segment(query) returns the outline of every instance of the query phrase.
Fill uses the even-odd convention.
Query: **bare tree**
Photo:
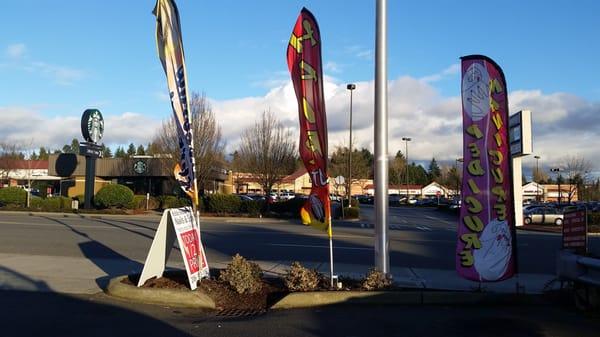
[[[329,166],[329,174],[334,177],[342,175],[345,179],[344,189],[347,197],[351,191],[351,184],[354,185],[361,179],[369,178],[370,170],[368,159],[365,155],[365,152],[354,149],[351,154],[352,158],[351,157],[352,168],[351,166],[352,182],[349,178],[350,174],[348,163],[349,165],[349,149],[347,146],[339,145],[335,147],[335,148],[332,154]]]
[[[569,189],[567,197],[569,203],[571,202],[578,190],[582,193],[589,177],[589,173],[593,166],[590,162],[583,157],[575,155],[576,156],[568,156],[564,157],[561,161],[562,161],[566,178],[569,184]]]
[[[194,147],[194,155],[196,166],[196,175],[199,187],[199,192],[202,192],[208,185],[214,175],[214,171],[224,164],[224,144],[221,137],[221,130],[218,125],[210,105],[205,96],[194,92],[190,100],[190,110],[192,121],[192,127]],[[173,159],[169,163],[169,169],[173,168],[180,158],[180,154],[177,131],[175,122],[173,118],[170,118],[163,122],[152,142],[152,153],[161,152],[159,153],[169,155]]]
[[[255,124],[244,131],[241,136],[241,141],[238,151],[237,149],[239,167],[244,170],[255,175],[258,178],[259,182],[265,193],[269,193],[273,185],[286,175],[291,173],[295,167],[297,149],[290,130],[284,127],[282,123],[269,111],[264,111],[261,118]]]

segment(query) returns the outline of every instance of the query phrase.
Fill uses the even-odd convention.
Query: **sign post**
[[[509,119],[509,133],[510,151],[512,160],[513,172],[514,205],[515,211],[515,226],[523,226],[523,199],[522,176],[522,157],[532,153],[531,120],[531,111],[523,110],[512,115]]]
[[[96,158],[102,158],[101,146],[97,145],[97,142],[102,138],[104,130],[104,121],[102,115],[98,109],[88,109],[83,112],[81,123],[81,127],[82,135],[86,142],[83,142],[80,147],[80,155],[86,156],[86,174],[85,181],[84,204],[84,208],[88,209],[92,208],[92,204],[94,192]]]

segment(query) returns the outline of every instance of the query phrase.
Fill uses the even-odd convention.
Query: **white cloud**
[[[432,84],[412,77],[402,77],[390,81],[388,85],[389,146],[390,155],[399,150],[404,151],[403,137],[413,137],[409,145],[409,160],[428,161],[434,156],[438,161],[452,162],[462,156],[462,122],[460,97],[443,97]],[[600,103],[593,103],[572,94],[560,93],[545,94],[540,91],[517,91],[509,93],[510,111],[515,112],[519,109],[532,109],[534,148],[535,152],[550,162],[557,161],[568,153],[577,153],[592,160],[600,155],[597,146],[600,142]],[[286,84],[274,88],[264,96],[243,98],[224,101],[213,101],[213,107],[228,145],[227,152],[233,152],[238,145],[241,132],[254,123],[262,111],[270,108],[285,124],[294,130],[294,138],[298,137],[298,116],[296,98],[290,80]],[[330,152],[337,145],[348,145],[349,105],[349,93],[344,83],[339,83],[331,78],[325,78],[325,90]],[[357,147],[366,147],[373,151],[374,140],[373,119],[373,108],[374,86],[373,81],[357,82],[353,94],[353,140]],[[449,67],[445,73],[451,73],[454,67]]]
[[[339,64],[335,62],[331,61],[327,62],[326,62],[323,67],[324,71],[334,73],[340,73],[342,70],[342,66]]]
[[[24,56],[26,52],[26,48],[25,44],[21,43],[17,43],[19,44],[15,44],[9,45],[6,49],[6,55],[11,58],[16,59],[20,58]]]
[[[459,63],[457,63],[452,65],[438,73],[426,76],[421,78],[420,80],[427,83],[431,83],[439,81],[447,77],[456,75],[460,73],[461,67]]]
[[[2,116],[2,123],[0,123],[0,141],[17,142],[26,144],[31,142],[34,147],[44,146],[54,149],[62,148],[64,144],[70,143],[73,138],[81,139],[80,122],[80,116],[61,116],[47,117],[43,115],[39,108],[31,107],[0,107],[0,116]],[[136,144],[146,144],[150,142],[161,121],[149,117],[145,114],[130,112],[125,112],[119,115],[105,115],[105,132],[102,142],[112,145],[128,144],[132,142]]]
[[[38,73],[51,78],[57,83],[63,85],[71,85],[75,82],[80,80],[84,78],[85,74],[83,70],[78,69],[69,67],[50,64],[43,62],[34,62],[29,66],[25,68],[31,72]]]

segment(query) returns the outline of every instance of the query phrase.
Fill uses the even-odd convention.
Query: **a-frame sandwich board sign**
[[[203,246],[200,239],[199,228],[191,206],[182,208],[168,209],[164,211],[147,257],[137,285],[139,287],[143,285],[148,279],[162,277],[166,264],[174,245],[175,239],[177,239],[178,243],[186,270],[191,290],[196,289],[197,283],[201,278],[209,276],[209,270]]]

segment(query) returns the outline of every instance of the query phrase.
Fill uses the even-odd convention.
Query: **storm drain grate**
[[[265,314],[267,310],[261,309],[222,309],[217,312],[216,315],[218,317],[236,318],[240,318],[253,317]]]

